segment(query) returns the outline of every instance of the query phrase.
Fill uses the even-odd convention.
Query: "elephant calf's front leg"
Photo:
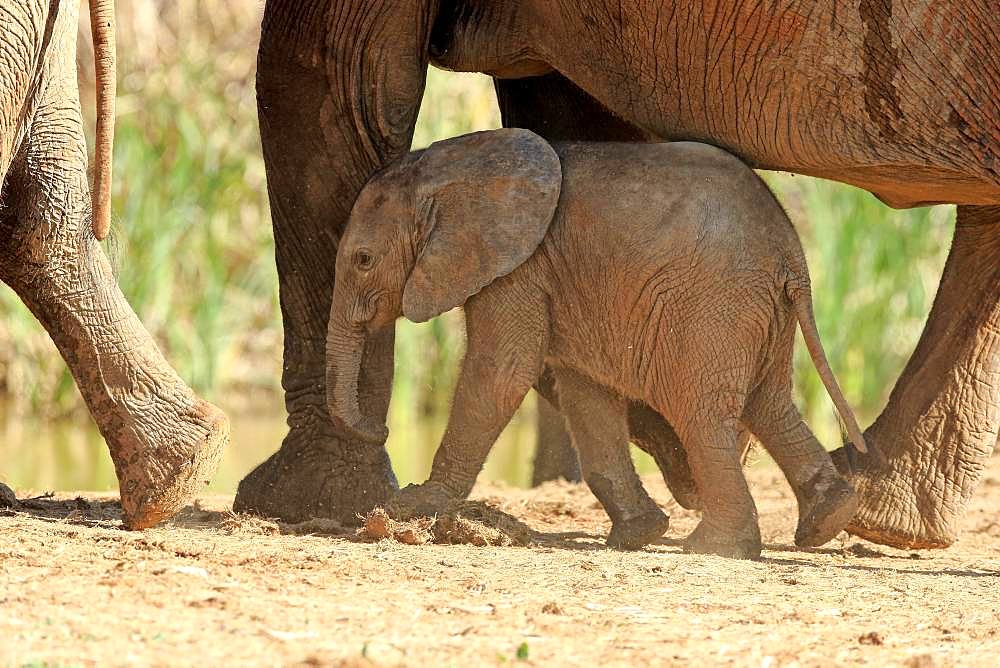
[[[628,405],[628,424],[631,441],[639,448],[651,456],[657,465],[669,490],[677,503],[685,509],[696,510],[701,508],[701,499],[691,471],[687,455],[673,427],[658,413],[642,402],[630,401]]]
[[[466,305],[467,351],[462,366],[447,428],[434,458],[429,479],[421,485],[410,485],[399,492],[389,506],[399,515],[430,515],[440,510],[451,501],[464,499],[468,496],[492,446],[538,377],[541,368],[548,330],[544,301],[541,297],[534,303],[518,303],[505,299],[504,291],[491,287],[471,298]]]

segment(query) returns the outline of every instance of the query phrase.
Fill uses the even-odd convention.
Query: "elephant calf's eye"
[[[377,259],[373,254],[365,250],[358,250],[354,256],[354,262],[356,267],[361,270],[365,271],[369,270],[375,266]]]

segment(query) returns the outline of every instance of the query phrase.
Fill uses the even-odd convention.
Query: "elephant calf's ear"
[[[427,149],[416,164],[415,214],[421,251],[404,288],[402,304],[403,314],[412,321],[422,322],[461,304],[495,279],[508,274],[531,256],[544,238],[558,202],[561,185],[561,168],[558,156],[547,142],[528,130],[505,129],[468,135],[436,143]]]

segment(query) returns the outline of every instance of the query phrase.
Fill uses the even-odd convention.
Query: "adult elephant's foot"
[[[949,547],[957,539],[957,524],[980,477],[993,446],[942,419],[936,423],[937,433],[910,434],[899,440],[879,436],[878,422],[865,433],[870,442],[899,444],[884,468],[868,466],[863,457],[855,466],[853,475],[847,473],[841,449],[833,453],[835,460],[855,486],[860,498],[858,510],[845,529],[851,534],[873,542],[901,549],[932,549]]]
[[[230,423],[221,409],[191,394],[178,406],[150,405],[147,410],[124,413],[118,421],[99,420],[109,446],[119,482],[124,525],[132,529],[143,529],[170,518],[183,508],[211,479],[230,437]]]
[[[351,442],[340,438],[326,422],[324,409],[317,408],[313,419],[292,428],[279,449],[244,478],[239,484],[233,510],[282,520],[288,522],[299,522],[314,518],[329,518],[349,525],[358,523],[358,516],[385,502],[398,487],[384,448],[367,443]]]
[[[9,487],[1,482],[0,483],[0,508],[12,508],[18,506],[18,500],[13,490]]]
[[[882,450],[888,462],[880,469],[862,458],[851,479],[862,500],[848,532],[872,541],[900,548],[940,548],[949,546],[956,539],[956,526],[992,452],[1000,425],[1000,219],[1000,207],[959,207],[954,240],[932,310],[918,345],[894,389],[884,412],[865,434],[867,439]],[[843,452],[835,453],[843,471]]]
[[[408,519],[413,517],[432,516],[444,511],[447,506],[460,498],[450,492],[443,486],[433,481],[428,481],[422,484],[411,484],[400,490],[387,502],[387,510],[391,516],[401,519]]]
[[[67,238],[38,240],[19,228],[11,238],[9,248],[0,247],[0,278],[12,286],[50,334],[69,367],[93,417],[108,444],[119,481],[124,524],[133,529],[147,528],[178,513],[213,475],[229,436],[229,421],[221,410],[196,396],[170,366],[119,290],[107,259],[88,231],[75,237],[76,218],[70,210],[58,214],[66,219],[51,226]]]
[[[684,549],[688,552],[700,554],[711,554],[738,559],[757,559],[761,556],[762,544],[759,529],[756,524],[737,530],[721,527],[702,520],[695,529],[684,541]]]

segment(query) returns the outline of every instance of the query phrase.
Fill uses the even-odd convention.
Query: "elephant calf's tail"
[[[90,17],[95,59],[97,114],[95,148],[94,184],[92,194],[92,227],[94,235],[99,241],[104,239],[110,230],[111,218],[111,191],[112,161],[115,115],[116,79],[115,14],[113,0],[89,0]]]
[[[860,452],[867,453],[868,449],[862,431],[850,406],[844,396],[837,380],[831,369],[819,336],[814,316],[809,281],[799,276],[793,276],[786,284],[786,293],[792,304],[810,356],[817,371],[842,420],[846,426],[850,440]],[[877,457],[879,453],[873,453]]]

